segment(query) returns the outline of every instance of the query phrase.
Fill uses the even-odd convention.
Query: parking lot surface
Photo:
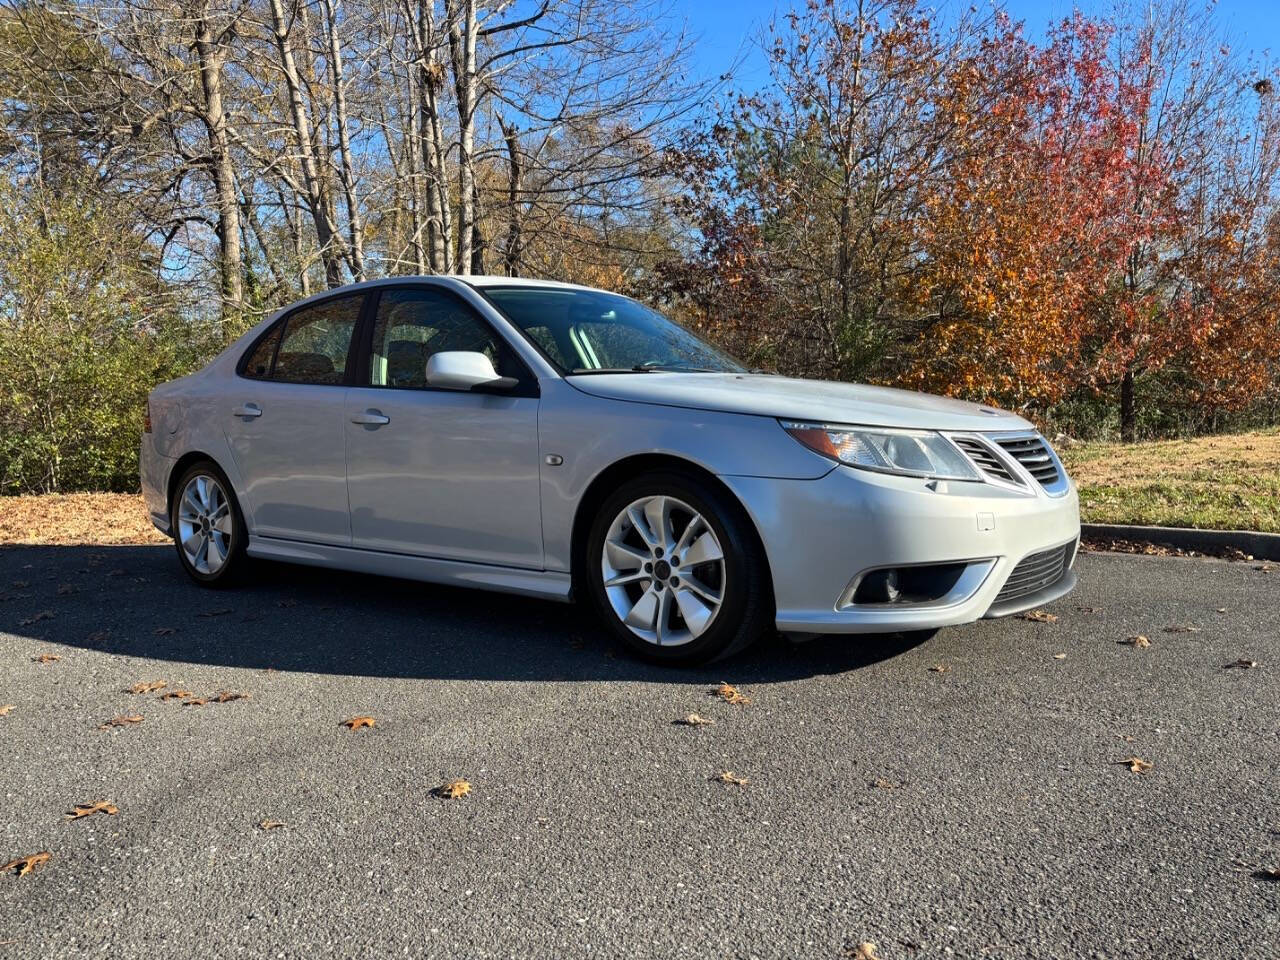
[[[0,549],[0,706],[13,705],[0,720],[0,861],[47,851],[51,859],[26,876],[0,876],[0,957],[843,957],[874,941],[876,957],[1159,958],[1273,958],[1280,954],[1280,885],[1259,872],[1280,868],[1280,568],[1210,560],[1084,555],[1078,592],[1049,608],[1057,621],[1001,620],[946,630],[928,640],[845,636],[792,647],[776,639],[740,658],[698,671],[653,668],[616,653],[586,613],[569,606],[300,568],[262,566],[250,587],[206,592],[186,582],[169,547],[8,547]],[[73,806],[101,801],[119,810],[65,821]],[[444,800],[431,790],[463,777],[471,794]],[[722,680],[751,700],[734,706],[712,694]],[[348,730],[342,720],[373,716],[372,728]],[[220,690],[250,696],[217,703]],[[714,723],[678,724],[691,713]],[[164,681],[149,694],[124,691]]]

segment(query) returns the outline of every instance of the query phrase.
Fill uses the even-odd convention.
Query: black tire
[[[729,657],[746,649],[774,625],[772,588],[763,550],[744,510],[728,496],[694,476],[674,471],[648,473],[623,484],[601,504],[591,525],[583,558],[585,583],[593,606],[618,642],[631,653],[650,662],[674,665],[698,665]],[[632,632],[615,611],[605,588],[602,562],[605,540],[615,519],[633,502],[652,496],[668,496],[689,506],[705,520],[720,544],[724,559],[720,606],[704,631],[681,645],[661,646]],[[672,622],[682,624],[677,605]]]
[[[245,551],[248,539],[247,528],[234,491],[224,472],[214,462],[206,460],[193,463],[178,479],[169,508],[171,532],[181,566],[191,579],[201,586],[212,588],[222,588],[234,585],[238,582],[248,561]],[[216,570],[209,572],[198,570],[188,557],[181,538],[180,523],[180,507],[184,492],[192,481],[201,476],[212,478],[225,496],[231,519],[231,538],[226,558]]]

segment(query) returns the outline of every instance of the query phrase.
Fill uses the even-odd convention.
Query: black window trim
[[[465,393],[517,397],[540,397],[540,391],[537,376],[506,336],[491,323],[488,318],[455,290],[442,283],[419,280],[379,284],[368,290],[358,339],[359,345],[355,360],[356,376],[352,385],[366,389],[442,393]],[[384,292],[406,290],[431,290],[450,298],[466,310],[501,344],[509,351],[523,372],[516,387],[508,389],[479,386],[467,391],[427,385],[420,387],[404,387],[371,384],[372,342],[378,307]]]
[[[346,290],[333,290],[332,295],[315,298],[288,308],[244,351],[237,362],[236,373],[239,377],[257,382],[283,383],[299,386],[336,387],[350,387],[356,378],[353,363],[359,356],[359,347],[362,336],[362,326],[371,302],[377,299],[368,295],[373,291],[368,289]],[[359,298],[361,303],[349,342],[343,378],[341,383],[315,383],[303,381],[279,381],[274,378],[276,364],[289,320],[302,311],[347,298]],[[249,360],[262,342],[279,332],[274,351],[266,377],[255,377],[245,373]]]

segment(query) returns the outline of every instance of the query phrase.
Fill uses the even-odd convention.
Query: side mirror
[[[445,389],[468,390],[480,386],[502,389],[511,389],[519,382],[513,378],[499,376],[487,356],[481,352],[459,351],[444,351],[433,354],[428,360],[426,366],[426,378],[428,385]]]

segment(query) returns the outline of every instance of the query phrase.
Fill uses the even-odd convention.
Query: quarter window
[[[353,334],[359,318],[363,295],[353,295],[334,299],[301,309],[289,315],[271,377],[275,381],[312,384],[339,385],[344,382],[348,355]]]
[[[521,378],[525,371],[507,346],[470,308],[446,292],[426,288],[389,289],[380,295],[373,330],[370,363],[370,385],[400,388],[426,388],[426,363],[434,353],[447,351],[481,352],[489,358],[499,375]]]
[[[271,367],[283,327],[283,323],[276,323],[266,336],[262,337],[255,346],[250,354],[245,358],[241,372],[243,376],[253,379],[269,379]]]

